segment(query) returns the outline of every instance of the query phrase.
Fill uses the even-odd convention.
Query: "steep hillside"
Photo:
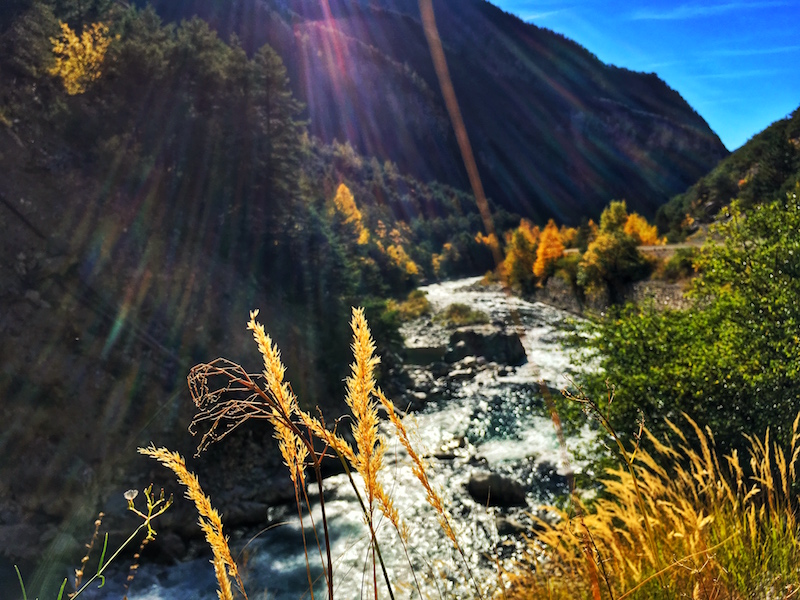
[[[349,356],[351,306],[366,306],[378,343],[386,347],[397,333],[386,298],[402,297],[423,278],[484,272],[494,264],[490,249],[475,239],[482,226],[473,198],[463,191],[400,174],[394,165],[364,158],[346,144],[323,144],[306,133],[279,57],[267,47],[248,58],[238,46],[226,44],[199,19],[168,28],[152,13],[109,2],[25,0],[0,7],[0,271],[0,419],[0,556],[43,561],[43,569],[61,569],[55,554],[44,554],[47,545],[74,558],[82,551],[59,537],[91,522],[101,507],[120,515],[123,491],[151,478],[149,465],[137,460],[135,447],[152,441],[191,454],[194,441],[185,429],[194,409],[186,392],[186,373],[192,365],[224,354],[259,369],[245,321],[255,307],[280,348],[295,392],[306,406],[340,404]],[[222,451],[211,450],[198,469],[210,488],[230,500],[227,515],[232,523],[260,520],[269,504],[281,501],[287,479],[274,480],[269,468],[281,464],[267,429],[262,436],[243,426]],[[68,38],[60,21],[77,31],[96,31],[89,46],[103,58],[94,72],[89,61],[57,73],[53,39]],[[520,220],[495,209],[499,228]],[[0,594],[3,598],[4,563],[0,557]],[[175,522],[193,523],[194,517],[176,515]]]
[[[435,3],[438,22],[455,87],[488,193],[501,205],[541,222],[551,216],[562,222],[574,222],[582,216],[596,217],[610,199],[625,198],[632,209],[651,216],[662,203],[709,171],[727,152],[717,136],[687,103],[654,74],[637,73],[606,65],[579,45],[551,31],[527,24],[482,0],[445,0]],[[436,179],[465,189],[466,178],[440,94],[415,0],[332,1],[327,12],[321,3],[302,0],[239,0],[232,5],[209,0],[157,1],[156,5],[164,18],[175,19],[198,13],[226,36],[234,31],[248,50],[268,41],[285,60],[295,95],[306,104],[310,131],[325,141],[350,141],[360,153],[395,162],[401,170],[424,180]]]
[[[659,210],[657,220],[661,231],[670,231],[675,238],[685,234],[686,215],[696,221],[707,222],[714,218],[720,209],[734,198],[740,199],[744,207],[783,198],[800,182],[800,107],[785,118],[777,121],[752,138],[684,192],[674,197]]]

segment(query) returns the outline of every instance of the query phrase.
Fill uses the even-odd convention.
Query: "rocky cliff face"
[[[550,31],[523,22],[482,0],[444,0],[435,3],[437,20],[456,91],[488,194],[503,206],[539,221],[551,217],[570,223],[584,215],[596,217],[610,199],[626,199],[632,209],[651,216],[659,206],[709,171],[728,152],[703,119],[673,90],[653,74],[636,73],[604,64],[576,43]],[[434,179],[466,189],[467,180],[441,97],[415,0],[330,1],[330,11],[303,0],[239,0],[232,10],[209,0],[192,0],[178,4],[161,0],[159,9],[166,18],[174,19],[196,13],[210,20],[223,36],[235,32],[250,50],[266,42],[276,48],[286,62],[296,95],[306,103],[310,132],[326,141],[349,141],[361,154],[395,162],[400,170],[424,180]]]

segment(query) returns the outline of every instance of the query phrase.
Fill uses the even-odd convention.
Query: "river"
[[[423,408],[406,418],[407,425],[415,431],[429,461],[431,482],[444,496],[470,569],[483,592],[497,588],[496,568],[486,556],[495,556],[503,541],[511,541],[502,552],[509,552],[515,538],[501,535],[528,526],[528,514],[566,490],[565,474],[576,466],[560,446],[540,390],[562,388],[576,368],[561,345],[572,317],[559,309],[504,294],[498,286],[481,286],[477,277],[426,286],[423,290],[437,311],[456,301],[486,313],[492,322],[519,332],[528,362],[514,368],[468,356],[435,377],[425,365],[407,367],[413,384],[423,389],[410,392],[425,400]],[[401,447],[390,439],[382,479],[410,530],[409,559],[388,524],[381,522],[378,538],[397,598],[418,598],[412,568],[426,598],[475,598],[475,585],[462,561],[440,529],[411,470],[411,462]],[[299,518],[288,509],[277,509],[270,516],[272,527],[256,536],[256,532],[240,532],[234,536],[234,549],[248,541],[244,571],[250,598],[286,600],[309,597]],[[346,475],[337,475],[325,479],[326,503],[335,560],[335,597],[348,600],[371,596],[372,568],[367,566],[370,551],[363,519]],[[216,597],[213,569],[205,558],[172,565],[141,565],[128,597],[132,600],[178,600]],[[489,472],[513,479],[525,490],[524,506],[513,508],[486,508],[467,493],[467,484],[476,473]],[[450,332],[428,318],[404,326],[402,332],[409,347],[446,346]],[[90,594],[89,598],[119,598],[119,586],[110,580],[104,589]],[[313,575],[320,578],[316,598],[325,597],[316,547],[311,556]],[[568,446],[588,442],[588,433],[568,441]]]

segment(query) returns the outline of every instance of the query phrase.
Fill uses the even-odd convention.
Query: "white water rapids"
[[[508,331],[519,327],[528,361],[517,369],[488,364],[458,382],[449,381],[447,398],[432,398],[422,411],[406,418],[428,456],[430,480],[444,497],[475,580],[485,593],[497,589],[496,568],[485,556],[494,556],[499,546],[498,515],[524,526],[527,511],[534,511],[564,488],[565,458],[540,391],[540,381],[550,388],[562,388],[575,367],[560,343],[568,327],[568,314],[552,307],[505,295],[497,286],[484,287],[474,278],[426,286],[423,290],[437,311],[456,301],[488,314],[492,321],[505,323]],[[394,531],[385,520],[380,521],[378,540],[397,599],[418,598],[417,582],[426,598],[475,598],[475,585],[459,555],[437,525],[434,512],[425,501],[425,493],[411,472],[411,461],[386,428],[389,443],[382,480],[410,530],[408,559]],[[309,598],[300,524],[295,510],[276,509],[270,520],[284,523],[262,533],[247,546],[244,573],[250,599],[291,600]],[[337,475],[324,480],[327,514],[331,533],[336,599],[372,598],[372,556],[364,520],[346,475]],[[207,558],[171,565],[142,565],[127,597],[131,600],[178,600],[216,597],[216,583]],[[478,471],[499,473],[519,481],[527,491],[527,507],[516,509],[488,509],[472,499],[465,489],[469,478]],[[403,331],[408,345],[445,345],[449,333],[435,323],[407,325]],[[305,519],[317,599],[326,597],[319,556],[307,515]],[[104,589],[90,594],[90,598],[119,598],[119,588],[110,580]],[[389,598],[378,568],[380,598]],[[313,514],[320,530],[321,516],[317,507]],[[247,535],[233,544],[235,549],[249,539]]]

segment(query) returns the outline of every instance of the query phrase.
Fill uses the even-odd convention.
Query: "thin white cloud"
[[[725,49],[714,51],[710,53],[715,56],[728,57],[755,56],[766,55],[789,53],[800,51],[800,45],[794,45],[790,46],[786,46],[767,48],[732,49]]]
[[[757,78],[755,77],[772,76],[790,72],[785,69],[753,69],[755,70],[737,71],[722,73],[716,73],[696,76],[697,79],[719,79],[723,80],[730,79]]]
[[[566,12],[562,9],[555,10],[540,12],[526,12],[519,15],[522,20],[526,21],[532,21],[544,19],[554,16],[561,13]]]
[[[667,10],[655,9],[641,9],[632,13],[629,18],[633,20],[680,20],[710,16],[738,11],[769,8],[790,5],[786,0],[757,1],[745,1],[729,2],[721,4],[684,4]]]
[[[692,103],[692,105],[696,110],[705,109],[717,106],[731,106],[729,105],[739,106],[743,103],[748,102],[752,102],[752,97],[723,97],[725,98],[698,100]]]
[[[641,69],[654,71],[661,68],[670,67],[677,65],[683,65],[687,62],[683,60],[669,60],[658,62],[648,63],[641,67]]]

